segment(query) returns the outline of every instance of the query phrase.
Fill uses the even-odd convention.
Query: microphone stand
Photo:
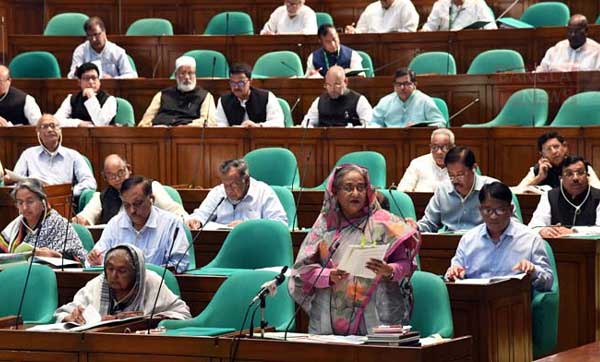
[[[450,117],[449,116],[449,121],[451,120],[462,113],[469,108],[480,101],[480,100],[481,99],[477,98],[471,102],[467,105],[462,108]]]
[[[261,339],[265,339],[264,338],[265,329],[268,324],[267,320],[265,318],[266,300],[266,296],[264,293],[260,298],[260,310],[261,318],[260,325]]]
[[[70,202],[69,204],[68,217],[67,216],[65,231],[65,237],[63,243],[61,255],[61,271],[65,272],[64,271],[64,256],[65,254],[68,237],[69,231],[70,221],[72,217],[73,211],[73,206]]]

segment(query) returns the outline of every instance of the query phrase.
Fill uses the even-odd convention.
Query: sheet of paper
[[[343,255],[338,266],[338,269],[343,270],[354,276],[373,279],[377,275],[373,272],[365,267],[370,258],[382,260],[388,248],[388,245],[383,245],[368,246],[362,247],[359,245],[352,245],[348,247],[346,252]]]
[[[290,341],[304,342],[315,343],[327,343],[350,344],[354,345],[365,344],[367,337],[365,336],[356,336],[352,335],[348,336],[328,335],[318,335],[303,333],[287,332],[287,340]],[[271,339],[284,340],[284,332],[265,332],[265,338]]]
[[[91,229],[103,229],[105,228],[107,224],[98,224],[96,225],[87,225],[86,228]]]
[[[526,273],[519,273],[519,274],[503,276],[498,276],[487,278],[478,278],[458,279],[454,282],[457,284],[476,285],[485,285],[489,284],[508,280],[513,279],[517,279],[521,280],[525,277]]]
[[[33,261],[40,262],[56,267],[75,265],[80,265],[80,263],[76,261],[70,259],[57,257],[50,257],[36,256]]]
[[[203,227],[203,230],[208,231],[227,230],[232,230],[233,228],[224,224],[222,224],[210,221]]]
[[[86,307],[82,313],[82,315],[86,322],[86,324],[94,324],[98,323],[102,321],[102,318],[100,314],[94,306],[90,304]]]
[[[573,234],[565,235],[565,236],[573,238],[577,238],[579,236],[589,236],[600,235],[600,226],[577,226],[572,228],[574,232]]]

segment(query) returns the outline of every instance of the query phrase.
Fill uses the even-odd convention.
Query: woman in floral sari
[[[416,268],[416,257],[420,244],[420,237],[417,231],[401,220],[380,207],[370,183],[367,170],[357,165],[345,164],[336,168],[330,176],[325,193],[323,208],[311,231],[304,240],[293,268],[289,288],[291,294],[309,315],[309,334],[363,335],[371,332],[374,327],[384,324],[408,324],[412,307],[412,290],[409,279]],[[376,245],[388,245],[383,260],[372,259],[364,266],[375,274],[374,279],[354,276],[336,268],[344,254],[353,245]]]

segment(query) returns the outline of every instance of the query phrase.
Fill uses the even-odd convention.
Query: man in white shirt
[[[41,116],[41,111],[34,98],[16,87],[11,87],[11,80],[9,68],[0,64],[0,127],[19,125],[35,125]]]
[[[362,69],[362,58],[358,52],[346,46],[340,44],[339,36],[335,28],[332,24],[322,24],[319,28],[317,34],[322,47],[311,53],[307,60],[306,77],[313,78],[321,78],[325,76],[330,68],[335,65],[339,65],[346,70],[355,70]],[[365,72],[361,72],[359,76],[365,76]]]
[[[124,49],[107,40],[105,25],[100,17],[90,17],[84,24],[84,29],[87,35],[87,40],[76,48],[73,54],[73,58],[68,78],[75,78],[75,74],[77,67],[84,63],[91,62],[95,63],[99,67],[101,78],[138,78],[137,73],[131,65]]]
[[[345,71],[341,66],[333,65],[328,71],[325,78],[325,91],[313,101],[303,121],[303,127],[309,126],[310,127],[332,127],[365,126],[370,123],[372,116],[372,108],[365,96],[358,93],[348,88],[348,80],[345,75]]]
[[[89,62],[83,64],[77,68],[76,73],[81,91],[74,95],[69,94],[62,103],[55,115],[63,127],[81,127],[108,126],[113,122],[117,109],[117,105],[115,97],[108,94],[100,89],[101,85],[98,67],[93,63]]]
[[[537,68],[537,72],[554,72],[585,71],[600,70],[600,44],[593,40],[587,37],[588,23],[586,17],[580,14],[576,14],[571,17],[568,24],[567,39],[559,42],[547,51],[541,63]]]
[[[257,127],[284,127],[284,115],[280,105],[275,95],[269,91],[252,87],[251,84],[252,69],[248,64],[242,63],[234,63],[230,69],[229,74],[230,74],[229,83],[231,91],[219,98],[215,118],[218,126],[224,127],[231,126],[239,126],[248,128]]]
[[[285,0],[283,5],[276,8],[259,34],[264,35],[287,34],[300,34],[311,35],[317,33],[317,24],[315,12],[309,7],[305,5],[305,0]]]
[[[478,21],[485,21],[489,22],[482,29],[497,29],[494,15],[484,0],[438,0],[433,5],[432,10],[426,22],[421,29],[424,31],[437,31],[460,30]]]
[[[419,16],[413,4],[410,0],[379,0],[368,5],[360,17],[357,26],[354,28],[354,24],[346,26],[345,33],[377,33],[400,32],[416,32],[419,21]]]
[[[430,148],[431,152],[412,160],[409,166],[405,172],[397,189],[406,192],[435,192],[437,186],[448,179],[448,172],[444,160],[445,156],[448,152],[455,144],[455,136],[451,130],[443,128],[432,131]]]

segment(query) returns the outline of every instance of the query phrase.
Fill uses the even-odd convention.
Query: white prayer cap
[[[189,56],[182,56],[178,58],[177,57],[175,64],[175,72],[178,69],[182,66],[189,66],[195,68],[196,68],[196,64],[195,59]]]

